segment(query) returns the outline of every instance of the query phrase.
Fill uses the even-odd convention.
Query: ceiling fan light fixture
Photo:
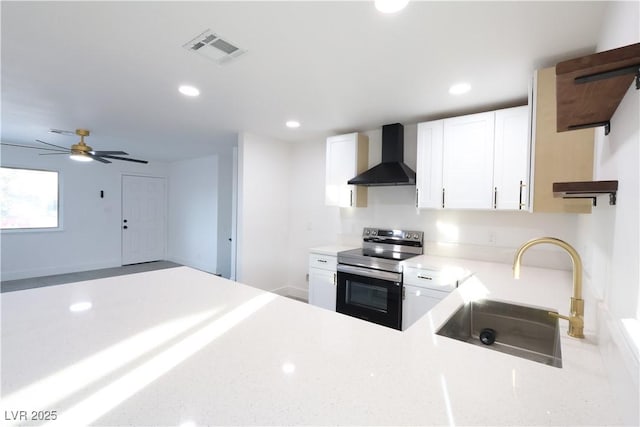
[[[77,161],[84,162],[88,162],[93,161],[92,157],[90,156],[86,153],[82,152],[77,152],[79,153],[71,153],[69,157],[71,159]]]

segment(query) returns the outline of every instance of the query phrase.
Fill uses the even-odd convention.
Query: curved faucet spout
[[[571,256],[573,267],[573,296],[571,299],[571,314],[569,317],[557,315],[555,316],[569,320],[569,335],[578,338],[584,338],[583,330],[584,304],[582,297],[582,261],[577,251],[571,245],[564,241],[553,237],[542,237],[526,241],[516,252],[513,265],[514,278],[519,278],[521,260],[522,256],[526,250],[535,245],[545,243],[556,245],[564,249]]]

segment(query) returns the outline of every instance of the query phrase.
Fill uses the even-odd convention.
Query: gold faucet
[[[558,318],[564,319],[569,321],[569,326],[568,335],[577,338],[584,338],[584,301],[582,298],[582,261],[577,251],[570,245],[564,241],[553,237],[543,237],[530,240],[522,245],[516,252],[513,265],[514,278],[519,279],[521,257],[526,250],[532,246],[543,243],[553,244],[566,250],[571,257],[573,265],[573,296],[571,299],[570,312],[570,316],[564,316],[554,312],[549,312],[549,315]]]

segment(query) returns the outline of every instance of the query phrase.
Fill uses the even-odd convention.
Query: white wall
[[[596,132],[595,157],[594,171],[596,180],[619,180],[619,187],[616,206],[608,206],[606,198],[602,199],[591,215],[581,215],[578,233],[581,238],[580,249],[585,259],[585,281],[600,301],[598,316],[600,320],[599,338],[601,351],[625,421],[631,425],[640,425],[638,347],[631,342],[629,331],[623,326],[622,319],[629,319],[637,325],[640,318],[639,290],[640,286],[639,266],[640,262],[640,214],[639,207],[640,185],[640,93],[632,84],[611,120],[611,133],[606,137],[601,129]],[[597,50],[602,51],[640,42],[640,2],[611,2],[608,7]]]
[[[289,203],[291,199],[290,184],[292,177],[290,169],[291,161],[291,148],[290,144],[251,134],[246,133],[239,135],[238,162],[238,240],[237,281],[266,290],[274,290],[285,286],[289,269],[288,254],[290,216]]]
[[[168,248],[168,259],[175,262],[213,273],[217,273],[218,225],[218,156],[214,155],[171,163],[169,167]]]
[[[1,235],[1,279],[6,280],[112,267],[121,265],[121,178],[123,174],[132,174],[167,177],[167,164],[152,162],[147,165],[115,161],[111,164],[71,162],[66,156],[39,156],[36,151],[2,146],[2,166],[57,170],[60,174],[62,231],[3,231]],[[104,190],[104,198],[100,198],[100,190]]]

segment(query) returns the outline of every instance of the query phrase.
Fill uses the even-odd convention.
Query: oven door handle
[[[394,282],[395,286],[400,286],[402,279],[402,275],[399,273],[389,272],[365,268],[342,264],[337,264],[337,272],[347,273],[355,275],[390,281]]]

